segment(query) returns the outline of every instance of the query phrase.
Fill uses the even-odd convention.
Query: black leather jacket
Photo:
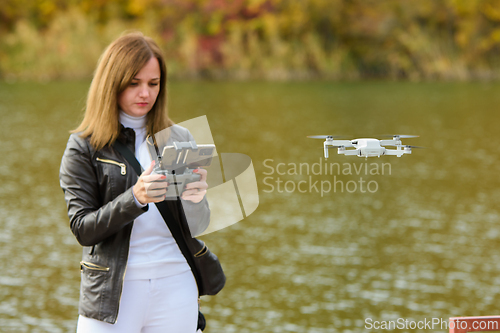
[[[81,315],[110,323],[116,322],[128,257],[130,239],[133,221],[147,210],[148,206],[140,209],[135,203],[131,187],[136,183],[138,176],[130,165],[113,147],[108,145],[97,152],[88,141],[75,134],[71,134],[62,159],[60,170],[60,184],[64,192],[72,232],[83,247],[81,266],[81,281],[79,311]],[[192,214],[206,228],[209,222],[209,211],[206,199],[197,204],[188,203],[185,215]],[[135,147],[135,132],[131,129],[123,127],[118,139],[134,153]],[[189,141],[192,137],[187,130],[177,127],[177,141]],[[180,219],[175,201],[167,202],[174,216]],[[203,247],[203,243],[194,239],[197,246]]]

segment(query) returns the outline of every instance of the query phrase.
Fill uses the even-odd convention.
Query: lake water
[[[383,82],[342,83],[310,82],[295,83],[237,82],[169,82],[169,112],[174,121],[179,122],[203,115],[207,116],[219,152],[245,153],[252,158],[259,186],[260,206],[251,216],[233,226],[202,237],[221,260],[227,276],[227,285],[218,296],[202,298],[202,310],[208,317],[208,333],[235,332],[364,332],[378,321],[407,321],[409,326],[427,320],[446,320],[451,316],[500,315],[497,300],[500,295],[500,140],[499,127],[500,83],[405,83]],[[80,247],[69,229],[64,199],[58,181],[59,164],[70,130],[78,125],[89,82],[66,82],[62,83],[0,83],[0,157],[0,332],[74,332],[76,326],[80,273]],[[306,139],[307,135],[322,134],[345,135],[350,139],[392,133],[421,135],[402,143],[428,147],[399,158],[391,156],[367,159],[338,155],[333,149],[327,162],[323,157],[321,140]],[[425,332],[411,327],[397,332]],[[437,324],[431,332],[447,332]]]

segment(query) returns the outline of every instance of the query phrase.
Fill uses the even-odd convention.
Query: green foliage
[[[81,1],[43,0],[7,0],[0,12],[0,77],[11,79],[42,79],[90,77],[101,52],[107,44],[125,30],[138,29],[155,38],[167,55],[170,75],[178,77],[199,77],[245,79],[260,78],[276,80],[318,78],[337,79],[378,78],[421,80],[426,79],[465,80],[498,78],[500,74],[500,1],[496,0],[85,0]]]

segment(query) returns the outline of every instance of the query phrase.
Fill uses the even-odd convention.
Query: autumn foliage
[[[107,44],[125,30],[138,29],[154,37],[167,55],[170,75],[181,78],[260,79],[278,80],[319,78],[330,79],[349,79],[378,78],[420,80],[427,79],[461,80],[478,79],[496,79],[500,77],[500,1],[496,0],[85,0],[81,1],[49,0],[6,0],[0,9],[0,79],[42,79],[90,77],[98,57]]]

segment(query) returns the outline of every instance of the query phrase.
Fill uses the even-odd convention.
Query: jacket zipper
[[[200,257],[204,255],[208,250],[208,248],[205,244],[204,242],[203,245],[202,249],[195,254],[194,253],[194,257]]]
[[[102,162],[111,164],[116,165],[121,167],[121,173],[122,175],[126,175],[126,165],[123,163],[118,162],[113,160],[105,159],[104,159],[97,157],[96,160]]]
[[[126,271],[128,266],[126,262],[124,272],[122,278],[122,288],[121,288],[118,300],[119,300],[118,305],[118,310],[119,312],[119,307],[121,302],[121,298],[123,293],[123,289],[125,280]],[[117,315],[118,317],[118,313],[117,311]]]
[[[83,261],[80,262],[81,266],[81,270],[84,267],[91,270],[104,271],[108,271],[110,270],[109,267],[106,267],[95,264],[89,262]]]

